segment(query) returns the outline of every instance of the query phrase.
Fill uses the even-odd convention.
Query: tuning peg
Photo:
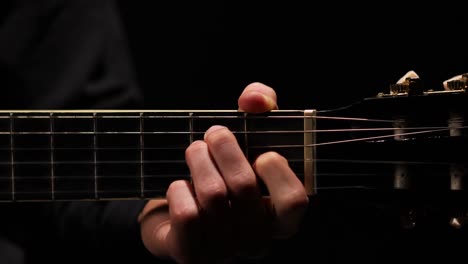
[[[457,216],[450,218],[449,223],[450,226],[456,229],[461,229],[466,227],[468,223],[468,214],[465,212],[461,213],[460,211],[457,215]]]
[[[407,79],[418,79],[420,78],[418,74],[415,71],[411,70],[409,71],[404,75],[395,83],[400,84],[405,83]]]
[[[400,95],[415,95],[424,94],[423,88],[423,84],[417,73],[413,71],[409,71],[404,75],[395,83],[389,85],[389,93],[382,92],[378,93],[377,97],[395,96]]]
[[[466,217],[452,217],[449,222],[450,226],[451,226],[456,229],[461,229],[465,224],[466,226]]]
[[[417,74],[413,71],[409,71],[394,84],[390,84],[390,94],[395,95],[401,94],[414,95],[423,94],[423,86],[422,81]]]
[[[443,82],[443,86],[445,90],[453,91],[456,90],[467,90],[468,86],[468,73],[463,73],[465,74],[458,75],[451,78]]]

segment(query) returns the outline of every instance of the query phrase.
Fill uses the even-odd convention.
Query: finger
[[[142,212],[139,218],[141,225],[141,232],[144,245],[153,255],[165,258],[171,257],[177,260],[182,260],[183,256],[191,256],[187,253],[196,251],[190,243],[187,236],[193,239],[200,237],[198,220],[199,216],[198,206],[193,196],[193,192],[190,187],[188,181],[174,181],[169,187],[166,194],[167,200],[152,200],[147,203]]]
[[[239,110],[251,113],[260,113],[278,109],[276,92],[270,87],[261,83],[256,82],[248,85],[243,91],[238,100]]]
[[[232,253],[233,243],[232,239],[233,233],[232,222],[233,220],[230,214],[230,208],[228,196],[228,191],[225,183],[215,164],[210,155],[207,144],[203,141],[195,141],[186,149],[186,160],[190,170],[196,196],[203,215],[203,222],[207,229],[204,234],[204,240],[212,251],[210,254],[216,259],[222,258]]]
[[[186,161],[191,173],[197,199],[204,213],[210,215],[215,215],[219,217],[227,214],[228,208],[228,195],[227,188],[222,177],[211,158],[207,144],[202,141],[195,141],[186,149]]]
[[[170,228],[170,221],[167,200],[161,200],[150,200],[145,206],[138,218],[139,223],[140,223],[142,240],[146,248],[154,255],[160,257],[165,257],[167,258],[170,254],[165,242]]]
[[[199,208],[194,195],[193,190],[188,182],[184,181],[175,181],[169,187],[167,193],[167,198],[169,206],[169,210],[171,221],[171,227],[168,231],[166,244],[164,241],[160,241],[160,245],[169,247],[170,255],[179,263],[185,263],[189,260],[197,259],[200,254],[200,245],[199,241],[202,241],[202,234]]]
[[[302,183],[289,166],[287,160],[282,156],[275,152],[267,152],[258,157],[254,164],[254,169],[265,184],[270,195],[270,200],[272,204],[273,213],[276,217],[274,224],[274,237],[279,238],[286,238],[290,237],[296,233],[304,216],[309,200],[304,187]]]
[[[212,126],[205,134],[205,141],[214,160],[226,184],[228,190],[231,203],[231,207],[235,218],[236,224],[239,228],[238,233],[242,240],[243,246],[252,248],[260,246],[261,242],[265,237],[265,233],[266,227],[264,226],[265,212],[260,193],[257,183],[257,179],[251,166],[239,146],[235,137],[226,127],[220,126]]]
[[[254,172],[244,155],[234,135],[225,126],[213,126],[205,132],[205,141],[207,144],[210,152],[225,182],[231,197],[231,198],[242,200],[253,200],[259,197],[256,179]]]

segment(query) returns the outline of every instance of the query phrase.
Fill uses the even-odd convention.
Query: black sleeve
[[[9,5],[9,14],[1,19],[0,36],[0,76],[4,92],[1,108],[6,109],[66,109],[133,108],[142,106],[142,96],[137,84],[130,56],[127,49],[127,42],[119,16],[118,6],[111,0],[21,0]],[[10,215],[0,221],[8,226],[4,233],[25,247],[26,257],[32,263],[63,261],[62,256],[66,256],[66,263],[103,259],[110,261],[129,257],[135,260],[140,257],[146,260],[149,256],[141,241],[137,216],[145,203],[144,199],[133,201],[87,201],[8,204],[3,212]]]
[[[137,84],[130,54],[127,49],[127,41],[116,4],[110,0],[99,1],[85,0],[44,0],[40,1],[28,0],[16,1],[0,27],[0,76],[3,91],[1,107],[5,109],[60,109],[118,108],[137,107],[142,105],[142,96]]]

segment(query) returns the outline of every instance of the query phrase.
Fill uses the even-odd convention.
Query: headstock
[[[446,82],[444,88],[436,90],[425,88],[422,80],[417,77],[408,77],[401,82],[390,85],[386,91],[339,109],[320,111],[316,126],[325,133],[317,133],[317,164],[318,172],[317,181],[319,186],[353,186],[350,188],[368,190],[377,193],[383,199],[401,216],[401,225],[407,228],[415,228],[417,222],[424,223],[438,219],[442,224],[458,229],[468,225],[468,138],[466,116],[468,116],[468,76],[463,75],[459,79]]]

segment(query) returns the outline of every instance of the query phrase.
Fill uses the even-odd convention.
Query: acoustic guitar
[[[375,199],[385,198],[402,218],[402,226],[411,228],[424,217],[441,216],[445,222],[454,228],[463,227],[466,215],[463,204],[467,182],[468,145],[465,120],[468,98],[465,81],[452,81],[447,90],[425,90],[418,78],[408,78],[405,82],[391,85],[387,91],[338,109],[277,110],[262,114],[249,114],[234,110],[195,111],[149,110],[29,110],[0,111],[0,200],[4,202],[129,199],[147,199],[164,196],[170,183],[178,179],[191,179],[184,158],[185,149],[193,141],[201,138],[210,125],[221,124],[230,128],[236,136],[246,155],[252,161],[264,151],[276,151],[285,156],[311,196],[327,195],[335,193],[372,194]]]

